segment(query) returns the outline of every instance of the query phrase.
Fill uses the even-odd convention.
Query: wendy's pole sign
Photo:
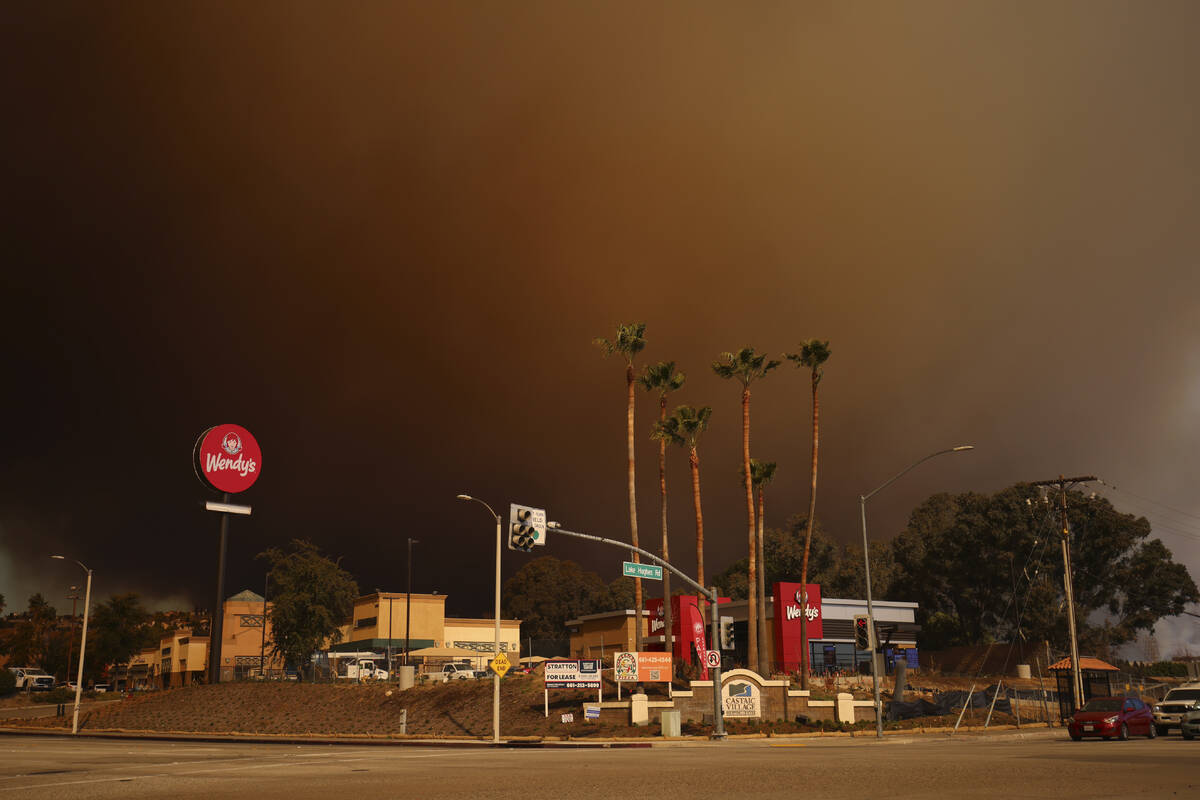
[[[261,473],[262,455],[258,443],[248,430],[236,424],[224,424],[212,427],[202,432],[195,442],[193,450],[193,465],[197,478],[209,488],[223,493],[222,502],[206,502],[205,509],[221,513],[218,565],[217,593],[211,619],[208,676],[209,684],[220,682],[220,669],[224,590],[224,576],[229,514],[250,515],[250,506],[229,504],[230,495],[246,491],[255,483]]]
[[[196,474],[200,481],[210,488],[224,493],[233,494],[245,491],[253,485],[261,473],[262,455],[258,443],[247,429],[234,424],[225,424],[212,427],[200,434],[194,446],[193,463]]]

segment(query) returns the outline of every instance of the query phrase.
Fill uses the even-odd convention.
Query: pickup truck
[[[448,663],[443,666],[441,675],[445,681],[454,680],[459,680],[474,679],[486,677],[486,671],[480,670],[475,670],[470,664],[454,663]]]
[[[1187,683],[1177,688],[1171,689],[1164,698],[1155,705],[1153,714],[1156,733],[1161,736],[1168,734],[1172,727],[1181,727],[1182,719],[1186,713],[1200,707],[1200,683]]]
[[[54,687],[55,681],[54,677],[37,668],[29,667],[8,667],[10,671],[14,673],[16,680],[15,688],[19,690],[32,691],[51,691]]]

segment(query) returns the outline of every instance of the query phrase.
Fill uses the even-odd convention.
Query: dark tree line
[[[871,542],[871,568],[875,598],[919,602],[920,642],[927,649],[1021,639],[1065,648],[1068,640],[1059,514],[1056,497],[1044,498],[1036,487],[1021,483],[993,494],[935,494],[914,509],[905,528],[891,541]],[[1068,519],[1072,534],[1072,563],[1080,645],[1089,652],[1104,653],[1151,630],[1160,618],[1180,614],[1188,603],[1200,601],[1200,592],[1184,565],[1174,562],[1169,548],[1152,536],[1148,520],[1116,511],[1107,499],[1068,491]],[[813,534],[809,567],[810,581],[822,584],[823,596],[865,597],[862,546],[835,544],[818,525]],[[769,530],[765,536],[764,557],[767,581],[800,580],[805,518],[791,519],[786,530]],[[746,597],[746,563],[735,563],[714,580],[723,591],[737,598]]]

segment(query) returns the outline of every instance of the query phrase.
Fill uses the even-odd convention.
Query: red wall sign
[[[259,445],[247,429],[234,424],[223,424],[208,429],[200,435],[194,446],[193,463],[198,478],[206,485],[218,491],[232,494],[242,492],[250,488],[261,473],[262,457]]]
[[[823,618],[819,584],[808,584],[808,601],[806,609],[800,583],[775,583],[773,590],[774,606],[775,661],[781,662],[786,671],[799,670],[802,651],[800,621],[802,615],[807,614],[807,635],[809,642],[823,638]]]

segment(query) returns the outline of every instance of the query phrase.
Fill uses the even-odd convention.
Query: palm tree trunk
[[[696,529],[697,577],[697,582],[702,586],[706,586],[704,564],[704,541],[703,520],[701,504],[699,469],[699,460],[696,447],[692,445],[689,455],[689,460],[692,482],[692,489]],[[703,595],[698,595],[698,607],[703,621],[704,613]]]
[[[628,492],[631,533],[631,542],[634,547],[639,547],[636,507],[635,478],[635,449],[634,426],[635,392],[635,376],[633,366],[629,364],[626,371],[627,389],[627,439],[628,461]],[[635,648],[640,653],[643,648],[643,599],[641,578],[635,578]],[[632,555],[633,563],[640,563],[640,556],[635,550]]]
[[[768,637],[766,618],[765,581],[764,536],[764,490],[761,485],[758,492],[757,528],[757,552],[758,570],[756,591],[758,599],[758,634],[760,654],[758,665],[758,671],[761,676],[768,677],[770,673],[770,666],[766,650],[766,644]]]
[[[742,392],[743,439],[743,463],[748,519],[748,548],[749,552],[748,573],[748,645],[747,666],[756,667],[758,663],[758,617],[756,584],[757,574],[755,513],[751,475],[749,438],[750,434],[750,391],[747,385]]]
[[[661,512],[662,538],[662,559],[670,564],[667,516],[667,496],[665,471],[666,459],[666,439],[660,439],[659,468]],[[671,606],[670,571],[663,569],[664,651],[669,654],[673,654],[673,615]],[[666,394],[661,394],[660,399],[660,422],[666,422]]]
[[[817,484],[819,427],[818,378],[815,368],[812,375],[813,420],[810,501],[802,561],[801,582],[805,600],[801,616],[801,669],[800,684],[802,689],[808,689],[809,665],[809,647],[807,635],[807,607],[808,603],[807,588],[807,572],[810,546],[815,518],[815,508]]]

